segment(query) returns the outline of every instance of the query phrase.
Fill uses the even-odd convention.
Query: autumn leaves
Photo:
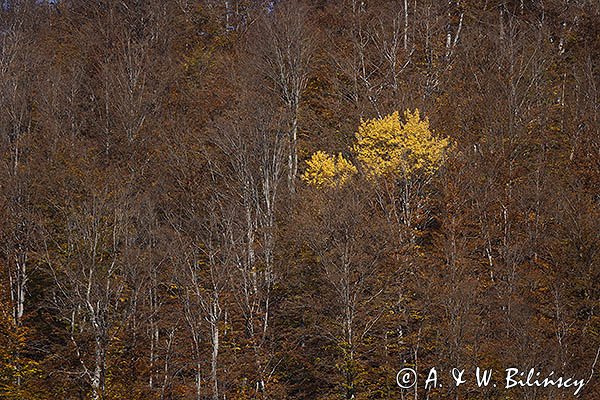
[[[421,118],[418,108],[413,112],[406,110],[401,121],[398,111],[383,117],[362,121],[355,135],[356,140],[351,149],[354,163],[346,158],[340,153],[334,156],[320,150],[313,154],[307,162],[307,169],[301,177],[303,181],[318,188],[331,187],[338,187],[346,184],[352,177],[360,172],[368,178],[374,178],[382,176],[394,176],[407,179],[416,174],[432,175],[442,164],[451,148],[451,142],[449,138],[441,138],[430,129],[428,118]]]

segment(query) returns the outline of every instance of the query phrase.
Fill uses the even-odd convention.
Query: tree
[[[272,12],[263,16],[261,28],[257,34],[259,38],[256,50],[259,57],[258,67],[260,72],[267,75],[270,90],[280,98],[286,109],[288,150],[287,148],[288,186],[290,191],[294,193],[298,168],[298,143],[299,117],[302,94],[307,86],[314,44],[314,38],[306,7],[299,0],[277,2]]]
[[[127,207],[126,195],[108,186],[90,191],[85,202],[74,204],[67,203],[62,207],[64,223],[61,227],[64,231],[60,233],[66,242],[58,243],[48,254],[47,262],[55,278],[54,299],[56,310],[60,310],[60,316],[73,350],[80,364],[81,374],[90,386],[92,399],[104,399],[108,397],[107,377],[110,371],[109,353],[125,327],[132,303],[132,293],[126,279],[128,261],[121,256],[126,252],[125,245],[130,222]]]
[[[364,191],[354,186],[347,185],[336,190],[320,190],[319,195],[312,198],[303,205],[311,209],[302,223],[304,236],[301,244],[311,250],[308,268],[314,265],[320,277],[321,297],[314,299],[322,304],[313,305],[318,315],[316,321],[318,333],[332,350],[321,354],[320,358],[331,357],[326,359],[336,371],[333,381],[335,393],[346,399],[360,398],[368,383],[367,378],[375,375],[369,364],[369,354],[382,343],[376,344],[382,321],[389,310],[388,300],[395,269],[387,264],[391,246],[388,225],[381,223],[382,214],[365,211],[372,206],[369,191]]]
[[[407,110],[404,114],[404,122],[401,121],[397,112],[381,118],[376,118],[362,122],[355,135],[356,141],[352,148],[352,152],[357,163],[357,168],[339,154],[337,160],[321,152],[316,153],[308,162],[308,168],[303,176],[304,180],[316,186],[329,185],[337,181],[344,183],[352,173],[358,169],[369,179],[382,183],[383,195],[388,197],[392,214],[398,222],[404,224],[409,230],[414,229],[419,213],[423,212],[424,190],[434,174],[442,165],[451,149],[450,140],[446,138],[440,138],[431,131],[428,119],[421,119],[418,109],[413,112]]]
[[[367,176],[373,177],[391,175],[407,181],[419,174],[431,175],[438,169],[443,162],[450,144],[449,139],[436,137],[430,129],[428,119],[422,120],[418,109],[413,112],[407,110],[404,114],[405,123],[400,121],[398,111],[385,117],[363,121],[356,134],[357,141],[353,149]]]
[[[334,187],[344,185],[357,171],[356,167],[353,165],[340,153],[335,157],[321,151],[318,151],[312,155],[310,160],[307,160],[307,168],[301,179],[309,184],[317,187],[328,186]]]

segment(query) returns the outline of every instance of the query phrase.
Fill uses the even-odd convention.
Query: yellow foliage
[[[312,155],[311,159],[307,161],[308,167],[301,177],[305,182],[317,187],[335,187],[343,185],[357,172],[356,167],[349,161],[343,157],[341,153],[336,156],[328,154],[322,151],[318,151]]]
[[[402,121],[397,111],[384,117],[362,121],[355,136],[357,141],[351,148],[367,177],[394,176],[409,179],[417,173],[431,175],[441,166],[449,149],[450,143],[449,138],[439,138],[431,131],[427,117],[422,120],[418,108],[413,112],[405,110]],[[357,172],[357,168],[340,154],[336,156],[330,155],[322,151],[318,151],[307,161],[308,167],[301,178],[309,184],[318,187],[336,187],[345,183]]]
[[[353,149],[367,176],[396,175],[408,178],[418,171],[428,174],[434,173],[442,163],[450,143],[448,138],[437,138],[430,128],[428,118],[421,119],[418,108],[413,112],[407,109],[404,113],[404,123],[400,120],[398,111],[381,118],[375,118],[362,122],[356,134],[357,141],[353,147]]]

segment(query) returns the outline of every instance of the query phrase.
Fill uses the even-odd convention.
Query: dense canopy
[[[0,399],[182,400],[187,399],[415,399],[569,399],[574,387],[505,387],[503,377],[509,367],[583,381],[579,399],[600,399],[600,2],[593,0],[363,0],[304,1],[216,0],[4,0],[0,2]],[[403,390],[398,370],[415,368],[420,385]],[[494,371],[491,385],[477,385],[475,368]],[[450,372],[464,368],[466,382],[456,388]],[[440,385],[424,387],[432,367],[436,369]]]

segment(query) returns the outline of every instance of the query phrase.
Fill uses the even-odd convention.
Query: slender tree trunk
[[[211,361],[211,378],[213,394],[213,400],[219,400],[219,390],[217,368],[218,364],[219,344],[219,334],[218,321],[213,319],[211,323],[212,348]]]
[[[408,0],[404,0],[404,49],[407,50],[408,48]]]
[[[295,183],[297,174],[298,166],[297,146],[298,124],[298,106],[297,104],[293,106],[293,113],[291,123],[289,151],[288,162],[288,185],[290,192],[295,193]]]
[[[153,281],[152,286],[149,291],[150,301],[150,314],[150,339],[149,370],[149,385],[150,389],[154,389],[154,370],[157,359],[156,352],[156,348],[159,341],[159,331],[156,322],[157,303],[156,286],[156,279],[153,273]]]
[[[100,335],[96,335],[95,342],[95,364],[91,382],[92,390],[92,398],[95,400],[99,400],[104,398],[103,394],[105,385],[105,350],[104,346],[103,341]]]
[[[166,398],[166,389],[168,384],[170,359],[172,351],[172,347],[175,335],[176,329],[172,328],[168,335],[167,342],[167,348],[166,353],[164,358],[163,373],[163,380],[161,390],[161,394],[160,399],[163,400]],[[197,386],[197,400],[199,399],[199,386]],[[198,369],[197,372],[199,374],[200,369]],[[199,378],[196,382],[200,382]]]

